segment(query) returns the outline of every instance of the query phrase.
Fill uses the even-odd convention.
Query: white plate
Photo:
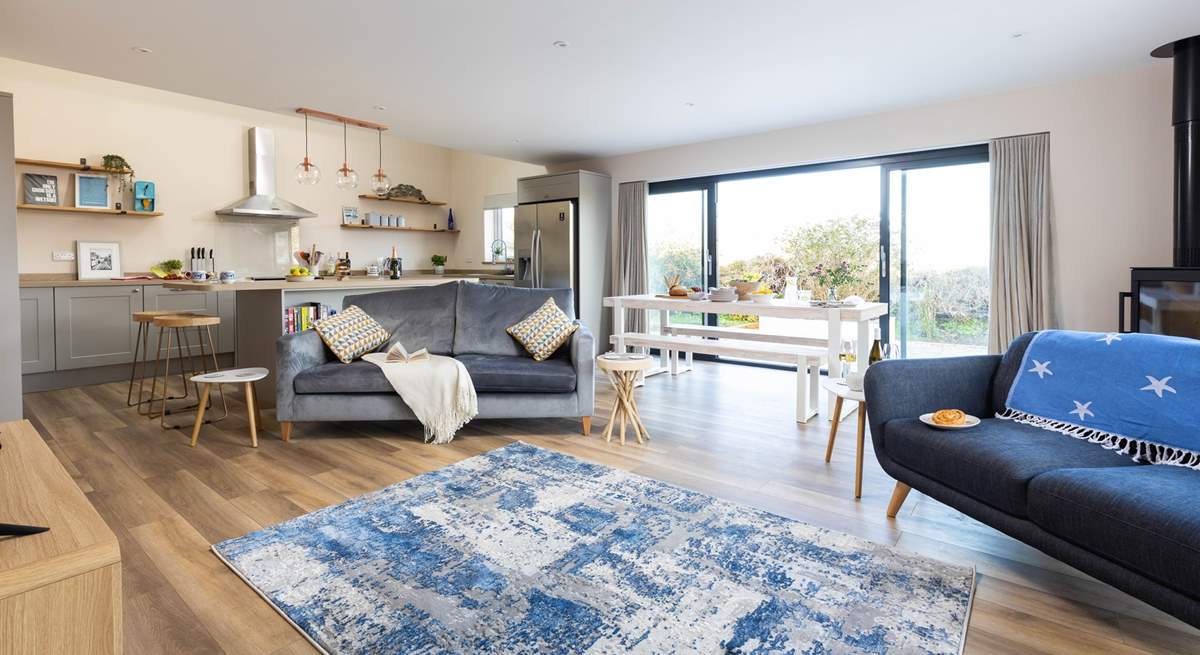
[[[926,413],[919,417],[920,421],[934,428],[948,430],[958,430],[971,428],[980,424],[980,419],[969,414],[965,416],[965,423],[961,425],[943,425],[935,423],[932,419],[934,413]]]

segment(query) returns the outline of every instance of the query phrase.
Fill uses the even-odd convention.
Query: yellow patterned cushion
[[[341,362],[348,363],[377,348],[388,340],[390,335],[381,325],[357,306],[352,305],[341,312],[316,322],[312,325],[324,342]]]
[[[548,298],[541,307],[519,322],[507,328],[507,332],[522,344],[535,361],[542,361],[550,357],[578,328],[578,324],[573,321],[557,306],[552,298]]]

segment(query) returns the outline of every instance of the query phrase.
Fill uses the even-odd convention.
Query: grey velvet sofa
[[[1200,628],[1200,514],[1194,501],[1200,494],[1200,471],[1169,465],[1144,465],[1102,446],[1026,425],[997,419],[1033,333],[1018,338],[1004,355],[922,360],[887,360],[868,368],[865,381],[866,399],[873,444],[881,468],[898,481],[887,513],[894,518],[911,487],[1191,624]],[[947,407],[959,408],[984,420],[979,427],[966,431],[941,431],[926,426],[916,418],[924,413]]]
[[[393,335],[382,351],[398,340],[411,350],[423,347],[433,354],[452,356],[465,364],[478,395],[479,418],[519,418],[568,417],[581,419],[584,434],[588,434],[594,405],[594,338],[582,323],[569,340],[548,360],[536,363],[505,330],[541,306],[549,297],[573,319],[573,292],[569,289],[528,289],[461,282],[345,297],[343,306],[356,305],[379,322]],[[336,359],[314,330],[282,336],[277,342],[277,414],[283,438],[289,441],[293,422],[411,420],[415,418],[376,365],[360,360],[345,365]]]

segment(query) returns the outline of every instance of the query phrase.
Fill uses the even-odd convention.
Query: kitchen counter
[[[320,290],[382,289],[418,286],[428,286],[457,281],[476,282],[482,276],[427,275],[416,274],[403,276],[397,280],[351,276],[339,281],[333,277],[303,282],[291,282],[284,280],[245,280],[227,284],[215,283],[197,283],[189,281],[171,281],[164,283],[165,288],[190,290],[201,289],[220,291],[297,291]]]
[[[163,284],[164,280],[156,279],[116,280],[101,279],[97,280],[77,280],[73,274],[38,274],[20,274],[19,279],[19,287],[24,288],[84,287],[135,286],[154,286]]]

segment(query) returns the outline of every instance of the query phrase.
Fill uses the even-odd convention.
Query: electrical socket
[[[52,261],[61,262],[75,261],[76,257],[75,253],[71,251],[52,251]]]
[[[474,263],[473,260],[473,258],[466,258],[465,260],[465,264],[470,264]]]

